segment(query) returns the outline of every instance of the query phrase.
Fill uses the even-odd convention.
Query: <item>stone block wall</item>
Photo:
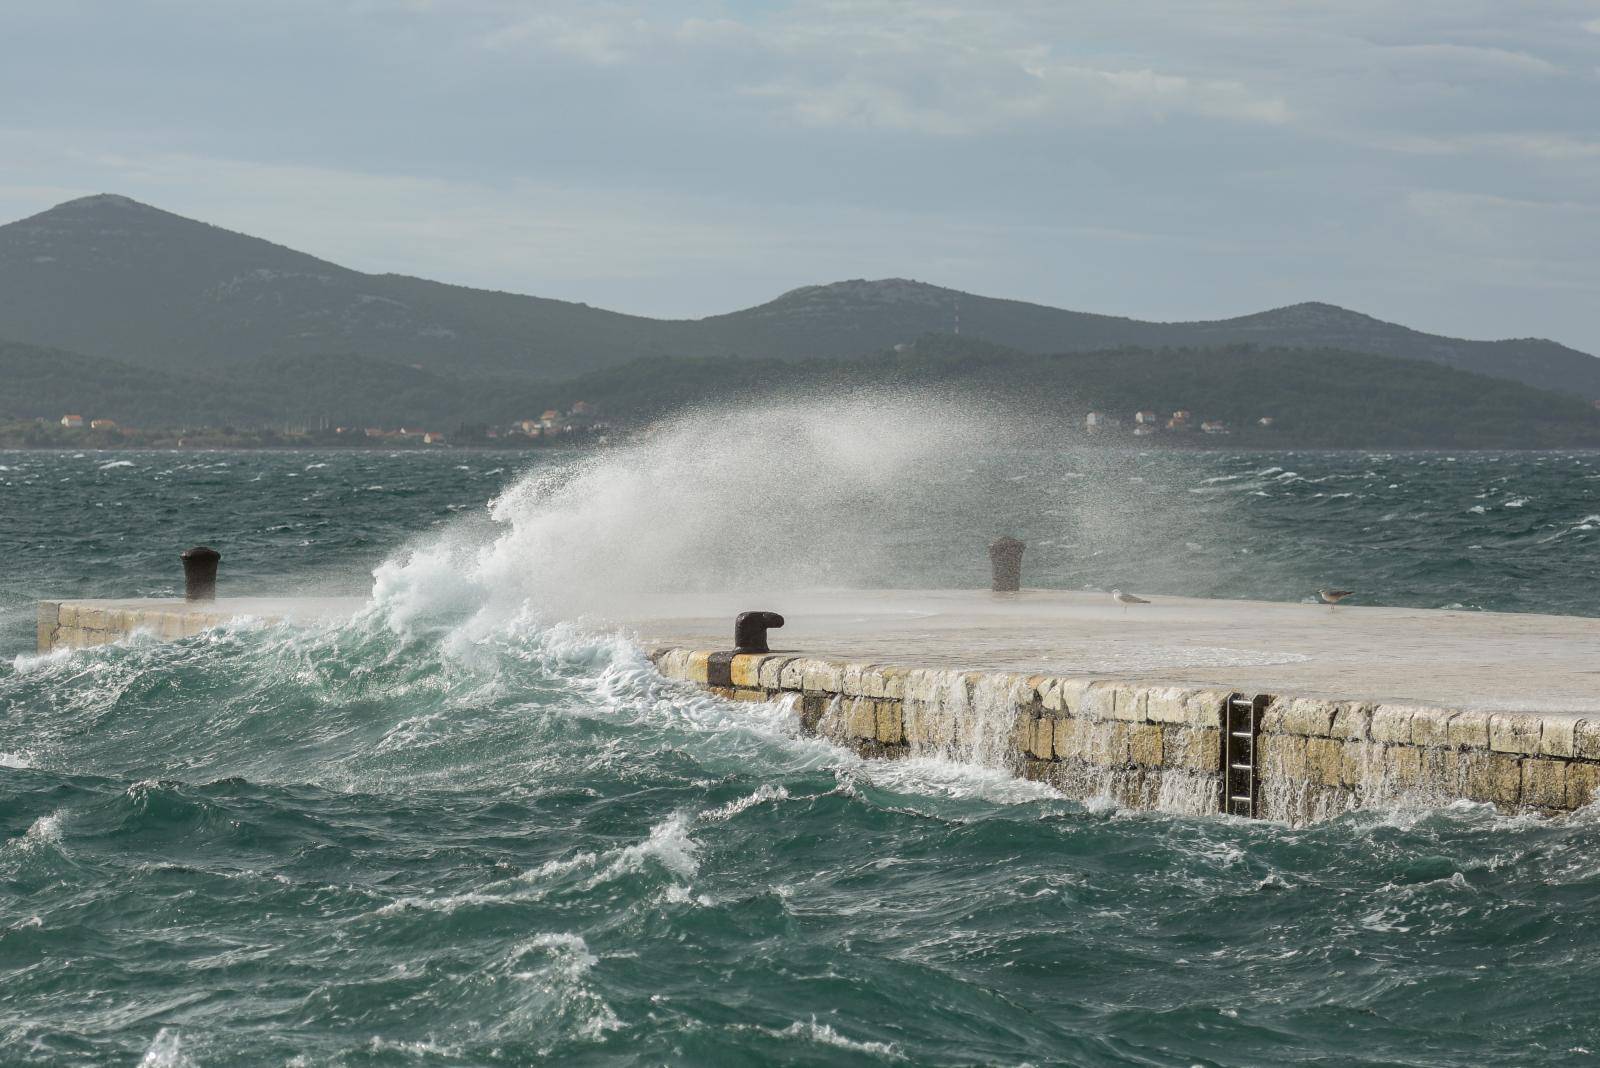
[[[982,764],[1051,784],[1070,798],[1107,798],[1126,807],[1199,815],[1221,811],[1224,709],[1236,694],[1223,690],[1156,686],[1102,679],[920,669],[772,654],[736,654],[671,648],[652,654],[660,672],[735,700],[793,700],[803,729],[878,757],[935,756]],[[1361,807],[1407,800],[1433,805],[1463,799],[1492,803],[1507,811],[1563,812],[1589,804],[1600,784],[1600,723],[1562,714],[1492,713],[1283,696],[1261,698],[1253,749],[1257,792],[1254,815],[1299,825]]]
[[[144,609],[117,609],[70,601],[59,602],[43,601],[38,604],[37,629],[37,648],[40,653],[60,649],[77,649],[111,643],[141,631],[166,639],[188,637],[227,623],[232,617],[231,613],[208,612],[185,607],[182,602],[175,602],[172,610]]]

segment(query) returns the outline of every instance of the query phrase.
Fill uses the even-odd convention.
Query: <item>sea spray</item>
[[[659,426],[627,445],[530,471],[490,503],[488,526],[452,528],[377,569],[375,594],[401,626],[450,615],[502,614],[530,603],[560,619],[588,613],[636,610],[640,597],[689,589],[758,593],[797,588],[879,586],[888,575],[904,575],[904,562],[890,559],[926,537],[927,499],[945,469],[999,432],[978,406],[917,395],[868,395],[691,415]],[[991,531],[963,531],[976,563]]]

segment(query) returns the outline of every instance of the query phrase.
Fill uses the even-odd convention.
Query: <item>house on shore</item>
[[[60,425],[69,429],[80,429],[84,427],[84,421],[82,415],[72,414],[62,415],[60,421]]]

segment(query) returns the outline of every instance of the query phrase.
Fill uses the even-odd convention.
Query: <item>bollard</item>
[[[778,613],[767,611],[750,611],[741,613],[736,617],[734,641],[736,653],[770,653],[767,637],[768,628],[780,628],[784,626],[784,617]]]
[[[190,602],[215,600],[217,572],[221,554],[208,546],[195,546],[181,553],[185,576],[185,599]]]
[[[1025,547],[1025,542],[1006,536],[999,538],[989,544],[989,551],[992,567],[992,590],[996,592],[1016,592],[1020,590],[1021,562]]]

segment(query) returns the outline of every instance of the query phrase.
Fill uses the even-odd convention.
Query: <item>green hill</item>
[[[461,424],[501,426],[584,400],[617,425],[638,425],[689,408],[717,410],[771,397],[810,399],[856,390],[934,390],[1004,405],[1018,413],[1019,436],[1053,433],[1078,440],[1088,411],[1097,409],[1122,419],[1123,430],[1100,440],[1128,442],[1135,410],[1191,411],[1195,421],[1223,420],[1234,432],[1226,438],[1162,433],[1148,443],[1329,447],[1600,447],[1600,411],[1575,398],[1419,361],[1332,350],[1236,346],[1211,349],[1122,349],[1040,356],[964,337],[932,335],[913,344],[855,360],[756,360],[733,357],[652,357],[544,385],[500,379],[455,379],[358,355],[270,358],[243,365],[224,378],[154,371],[60,351],[0,342],[0,419],[55,419],[68,412],[143,427],[397,425],[452,431]]]
[[[77,199],[0,228],[0,337],[108,358],[168,373],[230,374],[266,359],[322,358],[330,352],[420,368],[443,380],[555,381],[655,356],[736,356],[755,360],[850,359],[960,326],[960,334],[1036,354],[1139,348],[1206,348],[1240,344],[1337,352],[1355,351],[1426,361],[1600,399],[1600,359],[1545,340],[1470,341],[1426,334],[1326,304],[1307,303],[1215,322],[1146,322],[985,297],[902,279],[848,281],[797,289],[763,305],[699,320],[656,320],[567,302],[446,285],[417,278],[361,273],[260,239],[210,226],[115,195]]]

